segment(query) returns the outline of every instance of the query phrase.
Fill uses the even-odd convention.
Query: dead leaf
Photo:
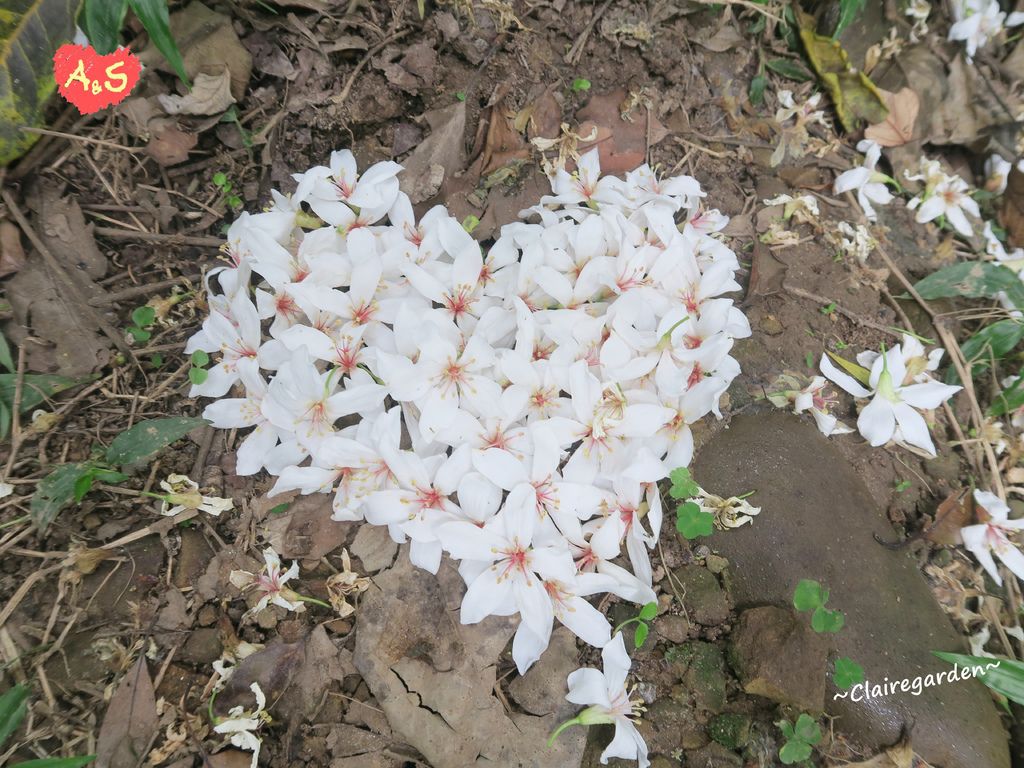
[[[194,81],[200,73],[217,75],[226,69],[230,73],[231,92],[235,99],[240,101],[244,96],[250,79],[252,67],[252,56],[241,43],[233,27],[230,17],[212,10],[198,0],[194,0],[187,7],[170,15],[171,36],[177,42],[187,74]],[[169,64],[155,46],[151,44],[138,54],[145,65],[167,72],[173,71]]]
[[[60,372],[66,376],[81,377],[109,361],[108,343],[88,307],[61,287],[61,282],[50,272],[42,256],[26,259],[23,266],[6,284],[6,296],[12,307],[14,318],[4,331],[13,345],[22,343],[28,334],[46,340],[50,345],[28,344],[28,369],[43,372]],[[84,296],[102,296],[105,290],[95,282],[107,273],[107,260],[100,251],[77,203],[70,197],[62,197],[60,188],[50,182],[42,182],[30,189],[26,202],[33,213],[32,221],[40,238],[53,255],[82,285]]]
[[[214,76],[203,73],[196,75],[190,91],[184,95],[158,95],[157,99],[169,115],[219,115],[236,102],[231,93],[230,74],[226,68]]]
[[[154,690],[144,656],[140,656],[134,666],[122,679],[110,701],[97,738],[95,764],[97,768],[135,768],[159,727],[159,721]]]
[[[895,746],[887,748],[883,752],[866,761],[851,763],[843,763],[843,768],[916,768],[914,751],[911,746],[909,734],[905,734]]]
[[[348,536],[348,526],[331,519],[333,513],[331,496],[326,494],[301,495],[289,504],[288,509],[282,513],[273,515],[266,523],[268,543],[283,557],[317,560],[343,546]],[[270,501],[280,503],[280,499],[276,497]]]
[[[114,110],[117,115],[125,118],[123,124],[131,135],[147,140],[151,137],[150,122],[164,114],[156,95],[150,97],[130,97],[120,104],[115,106]]]
[[[4,277],[15,273],[21,269],[25,262],[25,256],[21,241],[21,233],[19,228],[12,222],[5,220],[0,222],[0,277]]]
[[[562,697],[551,697],[552,713],[539,717],[519,712],[508,713],[494,693],[498,663],[515,628],[509,618],[491,616],[475,626],[461,626],[456,616],[465,586],[455,567],[445,560],[436,576],[415,568],[408,562],[408,547],[403,547],[395,566],[374,578],[378,587],[366,593],[357,621],[354,663],[390,723],[396,737],[418,750],[433,768],[466,768],[470,766],[519,766],[525,768],[580,765],[586,738],[583,729],[569,729],[549,748],[545,742],[556,724],[575,711]],[[577,665],[575,658],[563,660],[558,669],[548,670],[552,680],[561,681]]]
[[[465,165],[463,138],[466,122],[466,104],[460,101],[450,106],[430,111],[422,116],[431,129],[431,133],[404,162],[405,170],[400,177],[401,189],[408,194],[413,203],[418,203],[433,197],[439,190],[446,177],[463,169]]]
[[[961,543],[960,529],[974,520],[974,498],[967,490],[959,489],[949,494],[946,499],[941,502],[936,510],[934,520],[925,530],[923,534],[927,540],[939,545],[950,546]]]
[[[1003,204],[999,214],[999,221],[1007,232],[1008,240],[1011,247],[1024,247],[1024,173],[1015,164],[1008,175],[1007,186],[1003,196]]]
[[[621,108],[629,100],[625,90],[619,89],[613,92],[595,95],[577,115],[581,123],[578,133],[582,136],[588,136],[596,130],[595,140],[580,144],[579,151],[584,152],[596,146],[599,151],[602,172],[608,174],[623,174],[646,162],[647,148],[663,140],[669,133],[648,107],[641,107],[623,119]]]
[[[361,563],[364,570],[369,573],[373,573],[390,566],[393,562],[397,549],[397,545],[383,526],[364,525],[359,528],[351,546],[352,553]]]
[[[735,28],[731,23],[725,23],[712,35],[702,40],[701,36],[693,37],[693,42],[713,52],[723,52],[742,44],[745,44],[745,39]]]
[[[186,132],[180,129],[175,121],[164,118],[153,120],[148,124],[151,130],[150,139],[146,147],[146,153],[162,166],[169,166],[184,162],[188,159],[188,152],[197,145],[198,139],[196,134]]]
[[[872,140],[884,147],[902,146],[912,140],[916,121],[920,106],[920,100],[915,91],[910,88],[903,88],[897,94],[879,88],[884,103],[890,112],[882,123],[871,125],[865,130],[865,138]]]
[[[487,120],[487,130],[482,151],[477,165],[480,169],[479,176],[484,176],[517,160],[527,160],[531,153],[522,133],[515,126],[517,115],[509,109],[506,98],[503,98],[490,108]]]
[[[876,86],[866,75],[852,67],[846,52],[836,40],[817,34],[813,17],[798,10],[799,33],[809,60],[831,97],[838,117],[845,130],[852,132],[863,123],[874,124],[884,121],[887,115],[887,109]]]
[[[209,756],[205,760],[205,764],[204,768],[250,768],[252,757],[251,753],[241,751],[241,750],[230,748]]]
[[[253,705],[253,694],[250,687],[253,682],[258,683],[266,696],[269,709],[284,695],[304,662],[305,651],[303,642],[291,643],[275,642],[252,654],[240,662],[215,700],[215,715],[225,716],[230,709],[238,705],[249,711]]]
[[[358,674],[352,664],[350,651],[335,646],[323,626],[317,626],[299,645],[300,649],[290,683],[281,693],[278,711],[286,722],[297,725],[321,708],[324,696],[334,683],[341,683],[347,675]]]

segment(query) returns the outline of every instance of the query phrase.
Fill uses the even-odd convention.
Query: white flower
[[[836,404],[835,398],[831,394],[826,392],[827,384],[826,380],[820,376],[815,376],[807,386],[793,394],[793,411],[798,414],[809,411],[823,435],[828,436],[835,434],[846,434],[852,432],[851,428],[839,421],[830,411]]]
[[[997,36],[1008,26],[1016,26],[1024,23],[1024,13],[1012,13],[1008,16],[1001,10],[998,0],[953,0],[952,5],[954,16],[957,20],[949,29],[949,40],[964,41],[968,60],[972,59],[978,49],[982,47],[991,39]]]
[[[740,527],[751,522],[760,512],[762,508],[753,506],[746,500],[746,496],[738,497],[721,497],[700,489],[698,496],[690,500],[698,504],[702,511],[712,514],[714,518],[714,524],[718,529],[723,530]]]
[[[974,490],[975,503],[984,511],[985,520],[979,524],[963,527],[960,532],[965,546],[970,551],[998,585],[1002,586],[1002,578],[998,571],[993,555],[997,556],[1018,578],[1024,579],[1024,557],[1015,544],[1010,541],[1009,536],[1024,528],[1024,519],[1011,520],[1008,516],[1010,509],[1006,503],[990,491]]]
[[[871,402],[861,411],[857,424],[861,434],[874,447],[883,445],[891,440],[921,449],[930,456],[935,457],[935,449],[926,422],[917,409],[935,409],[963,387],[947,385],[931,380],[924,383],[904,384],[907,371],[901,346],[897,344],[876,358],[870,369],[869,389],[835,366],[825,354],[821,357],[820,367],[825,376],[854,396],[860,398],[871,398]]]
[[[969,187],[959,176],[942,174],[934,184],[930,183],[923,196],[917,196],[908,201],[908,207],[917,210],[915,220],[919,223],[925,223],[944,215],[957,232],[966,237],[971,237],[974,229],[965,216],[965,212],[976,218],[980,217],[980,212],[976,201],[968,195]]]
[[[840,237],[832,236],[839,241],[837,246],[843,253],[854,258],[862,265],[866,264],[867,259],[878,243],[864,224],[853,225],[845,221],[839,221],[835,227]]]
[[[865,154],[864,165],[844,172],[835,179],[834,192],[840,194],[849,191],[856,191],[858,201],[868,220],[875,221],[877,217],[872,204],[887,205],[893,198],[886,185],[892,178],[876,170],[876,166],[880,157],[881,147],[875,142],[865,139],[858,143],[857,150]]]
[[[587,707],[571,722],[586,725],[613,723],[615,730],[613,740],[600,755],[600,763],[605,764],[614,757],[638,761],[638,768],[646,768],[650,765],[646,744],[637,730],[633,719],[643,711],[642,703],[631,699],[624,684],[631,665],[625,650],[622,634],[617,633],[602,650],[603,672],[590,668],[582,668],[571,673],[568,678],[569,694],[565,697],[572,703]]]
[[[305,611],[305,606],[296,593],[285,586],[287,582],[299,575],[299,565],[294,561],[287,571],[282,571],[281,559],[272,547],[267,547],[263,553],[265,565],[259,574],[234,569],[229,575],[229,579],[233,586],[242,591],[252,591],[259,595],[259,599],[250,612],[255,614],[273,604],[281,607],[288,611],[301,612]]]
[[[186,476],[177,474],[170,474],[166,480],[160,481],[160,487],[167,493],[162,497],[161,514],[165,516],[174,516],[186,510],[193,509],[205,512],[214,516],[218,516],[223,512],[233,509],[233,502],[230,498],[208,497],[200,494],[198,484]]]
[[[229,743],[238,748],[253,753],[250,764],[250,768],[256,768],[262,744],[261,740],[255,733],[265,722],[269,722],[271,718],[266,711],[266,698],[258,683],[254,682],[249,686],[256,699],[256,706],[254,710],[247,711],[240,705],[233,708],[229,711],[227,718],[219,719],[214,728],[215,733],[229,736]]]

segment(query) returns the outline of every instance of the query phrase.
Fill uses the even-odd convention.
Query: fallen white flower
[[[269,722],[271,718],[265,709],[266,705],[266,698],[258,683],[254,682],[249,686],[256,699],[256,708],[248,712],[240,705],[229,710],[228,717],[219,721],[214,727],[214,731],[219,734],[227,735],[230,744],[240,749],[252,752],[250,768],[257,768],[258,760],[262,745],[262,741],[255,733],[265,722]]]
[[[990,491],[974,490],[975,503],[983,510],[987,520],[978,524],[964,527],[960,531],[965,547],[970,551],[998,585],[1002,586],[1003,582],[993,557],[993,553],[1019,578],[1024,579],[1024,554],[1009,540],[1009,536],[1024,528],[1024,519],[1009,520],[1010,507]]]

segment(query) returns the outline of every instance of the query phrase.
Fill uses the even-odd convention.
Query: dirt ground
[[[851,143],[821,131],[822,151],[771,168],[773,91],[786,86],[806,95],[811,85],[770,79],[766,105],[753,106],[748,95],[768,45],[747,31],[758,14],[696,3],[464,0],[428,5],[422,21],[415,2],[352,1],[346,10],[318,0],[274,0],[210,7],[216,34],[183,42],[186,58],[225,60],[237,101],[232,116],[159,117],[153,101],[176,83],[155,58],[131,101],[91,117],[55,103],[49,132],[4,178],[5,335],[22,351],[20,370],[69,376],[83,381],[39,408],[55,416],[23,414],[2,450],[14,494],[0,502],[0,649],[4,684],[38,679],[38,699],[17,757],[101,753],[109,766],[244,766],[249,755],[220,748],[205,716],[244,702],[248,681],[262,680],[276,721],[265,731],[261,766],[429,766],[417,751],[399,741],[352,660],[358,643],[357,618],[379,587],[352,596],[357,613],[344,617],[313,604],[300,615],[264,611],[255,623],[242,620],[247,606],[226,580],[234,568],[257,570],[264,542],[300,564],[307,593],[327,601],[330,577],[346,571],[343,550],[357,575],[381,573],[396,560],[394,546],[352,524],[330,522],[327,498],[266,498],[268,478],[234,476],[235,434],[199,427],[119,485],[101,484],[41,533],[27,521],[29,497],[40,478],[55,464],[85,460],[144,417],[200,415],[205,402],[187,398],[189,361],[181,350],[205,311],[201,275],[221,263],[222,234],[237,212],[267,204],[271,190],[292,191],[291,173],[320,164],[337,148],[350,147],[362,165],[384,158],[410,162],[428,137],[439,137],[435,160],[447,169],[439,185],[419,158],[408,172],[422,211],[443,200],[458,218],[478,217],[474,235],[484,242],[547,188],[537,151],[526,139],[557,136],[562,122],[586,137],[588,124],[614,143],[619,172],[646,160],[670,173],[691,173],[708,193],[708,204],[733,217],[727,233],[744,266],[742,304],[755,333],[735,348],[743,370],[729,394],[728,414],[757,402],[785,369],[813,375],[821,349],[875,349],[908,314],[922,335],[930,333],[894,279],[871,278],[829,243],[829,220],[854,219],[852,201],[832,197],[831,180],[855,159]],[[725,696],[754,727],[745,753],[708,736],[720,704],[690,700],[678,716],[689,741],[653,735],[649,743],[660,764],[773,765],[778,748],[773,709],[740,693],[726,672],[709,685],[674,649],[681,643],[719,658],[736,614],[714,594],[709,620],[696,629],[672,626],[688,609],[674,603],[635,665],[648,690]],[[936,506],[972,472],[945,413],[938,413],[939,458],[927,463],[908,453],[846,451],[880,507],[889,511],[895,541],[927,527]],[[174,472],[234,501],[234,512],[171,526],[145,492]],[[952,257],[937,237],[910,227],[910,212],[893,208],[878,229],[892,258],[914,279]],[[799,242],[781,247],[763,242],[771,218],[762,201],[797,190],[817,196],[822,221],[795,226]],[[714,554],[679,537],[667,519],[654,575],[667,604],[673,595],[666,574]],[[241,643],[268,644],[275,652],[260,654],[210,705],[212,664]],[[16,208],[85,292],[71,299],[28,241],[10,247]],[[496,668],[494,693],[509,713],[532,712],[507,651]],[[134,309],[151,301],[158,318],[144,342],[128,333]],[[949,555],[928,542],[912,544],[922,566]],[[569,644],[567,652],[587,664],[598,656]],[[604,604],[614,618],[627,608]],[[708,423],[701,440],[722,427]]]

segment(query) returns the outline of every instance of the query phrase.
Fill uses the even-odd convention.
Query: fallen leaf
[[[206,757],[204,768],[249,768],[251,764],[252,754],[248,752],[244,752],[240,750],[230,748]]]
[[[876,86],[866,75],[851,66],[846,52],[836,40],[817,34],[814,29],[814,17],[797,10],[800,25],[799,33],[809,60],[831,97],[838,117],[845,130],[849,132],[855,131],[862,123],[875,124],[884,121],[887,115],[887,109]]]
[[[588,136],[596,130],[596,137],[591,141],[582,143],[578,149],[582,153],[596,146],[599,151],[602,174],[621,174],[634,169],[645,162],[648,148],[664,139],[669,133],[649,108],[644,107],[636,110],[624,120],[621,109],[628,99],[625,89],[619,89],[613,92],[595,95],[577,115],[581,123],[578,133],[582,136]]]
[[[865,131],[865,138],[872,140],[884,147],[900,146],[912,141],[914,129],[920,106],[920,100],[915,91],[910,88],[903,88],[897,94],[879,88],[884,103],[889,111],[885,120],[881,123],[870,125]]]
[[[1011,247],[1024,247],[1024,173],[1015,164],[1009,173],[1006,189],[1003,196],[1003,204],[999,214],[999,221],[1007,232],[1008,240]]]
[[[317,560],[343,546],[348,536],[348,525],[331,520],[333,498],[326,494],[311,494],[298,497],[290,503],[286,511],[273,515],[266,521],[267,541],[283,558],[300,558],[306,560]],[[276,497],[267,501],[281,503],[281,499]]]
[[[430,134],[403,163],[405,170],[400,177],[401,189],[408,194],[413,203],[423,202],[436,194],[447,176],[466,167],[463,140],[466,122],[466,102],[457,102],[449,106],[430,111],[422,116],[432,130]]]
[[[151,131],[150,140],[146,147],[146,153],[162,166],[169,166],[184,162],[188,159],[188,152],[197,145],[198,139],[196,134],[186,132],[180,129],[175,121],[166,118],[150,121],[149,126]]]
[[[15,273],[21,269],[25,262],[25,256],[21,241],[21,233],[19,228],[12,222],[5,220],[0,222],[0,277],[4,277]]]
[[[693,38],[693,42],[713,52],[723,52],[742,44],[745,44],[745,39],[735,28],[731,23],[724,23],[715,33],[703,40],[699,35]]]
[[[356,671],[352,664],[350,651],[336,647],[322,625],[316,627],[301,644],[301,655],[291,678],[291,684],[281,693],[279,709],[282,719],[294,725],[300,724],[303,720],[312,715],[321,707],[325,693],[335,683],[341,683],[347,675],[357,675]]]
[[[144,656],[140,656],[131,670],[126,673],[112,696],[98,734],[95,767],[100,768],[135,768],[159,726],[154,689]]]
[[[190,91],[184,95],[160,95],[156,97],[166,112],[171,115],[219,115],[236,102],[231,93],[230,74],[226,68],[216,75],[201,73],[196,75]]]
[[[28,344],[27,369],[42,372],[58,372],[71,377],[81,377],[109,361],[108,343],[88,307],[64,289],[56,276],[51,273],[41,255],[26,259],[23,266],[6,284],[6,296],[12,307],[14,319],[4,331],[12,344],[20,344],[30,334],[50,344]],[[30,189],[26,201],[33,214],[32,222],[41,240],[59,263],[81,283],[84,294],[92,297],[101,296],[106,292],[96,281],[107,273],[107,260],[100,251],[77,203],[72,197],[62,197],[60,188],[49,182],[41,182]]]
[[[487,130],[481,155],[479,159],[480,176],[484,176],[514,161],[528,159],[531,153],[523,135],[515,126],[517,115],[510,110],[507,104],[507,98],[503,98],[490,108],[487,120]]]
[[[155,119],[162,117],[164,114],[157,96],[145,97],[131,97],[114,107],[114,113],[124,118],[123,124],[131,135],[147,140],[151,137],[150,123]]]
[[[225,716],[232,707],[241,706],[247,710],[253,707],[253,696],[250,685],[257,682],[266,696],[269,709],[285,694],[304,661],[304,642],[291,643],[275,642],[247,657],[239,663],[215,701],[215,715]]]
[[[497,665],[515,628],[509,618],[490,616],[472,627],[459,624],[457,611],[466,587],[451,562],[443,562],[436,576],[411,566],[406,545],[394,566],[373,579],[379,588],[367,591],[358,614],[353,662],[388,719],[396,737],[418,750],[433,768],[466,768],[470,766],[518,766],[525,768],[580,765],[586,737],[583,729],[568,729],[548,748],[546,740],[558,723],[574,714],[574,707],[559,696],[550,698],[551,712],[541,718],[520,712],[508,713],[493,691],[497,680]],[[560,685],[576,665],[576,659],[561,655],[561,663],[547,672]]]
[[[950,546],[961,543],[960,529],[974,520],[974,500],[972,495],[964,489],[959,489],[949,494],[938,506],[935,513],[934,520],[924,531],[924,537],[929,541],[942,546]]]
[[[171,35],[178,45],[187,74],[194,80],[201,73],[217,75],[226,69],[230,73],[231,93],[239,101],[243,98],[250,79],[252,67],[252,56],[241,43],[233,27],[231,17],[212,10],[198,0],[194,0],[188,6],[170,15]],[[167,72],[172,71],[171,66],[151,43],[138,55],[145,65]]]
[[[877,755],[866,761],[851,763],[843,763],[843,768],[916,768],[924,763],[915,763],[915,756],[911,746],[909,734],[905,734],[895,746],[886,748],[884,752]]]

